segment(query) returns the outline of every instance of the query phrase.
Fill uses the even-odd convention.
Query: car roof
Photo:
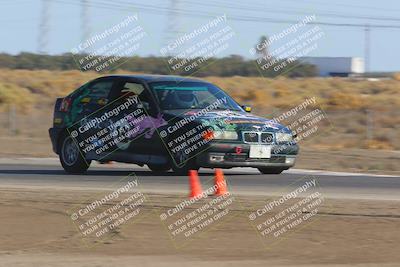
[[[110,75],[99,77],[100,78],[110,78],[108,77],[115,78],[123,78],[128,79],[130,78],[142,81],[143,82],[153,82],[158,81],[156,82],[169,81],[178,81],[183,82],[181,81],[198,82],[206,82],[206,81],[199,79],[187,77],[171,75],[150,75],[145,74],[141,75]]]

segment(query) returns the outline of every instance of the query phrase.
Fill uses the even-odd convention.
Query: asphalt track
[[[0,159],[0,188],[34,188],[88,190],[114,190],[120,186],[126,184],[127,180],[137,179],[141,188],[144,192],[163,193],[188,193],[188,178],[184,176],[177,176],[170,172],[163,174],[154,174],[146,168],[128,164],[110,164],[104,165],[94,164],[85,175],[70,175],[65,173],[56,158],[40,159],[24,158],[26,159]],[[400,200],[400,176],[360,174],[301,170],[292,169],[279,175],[260,175],[256,169],[246,168],[236,168],[229,170],[223,170],[228,183],[230,192],[234,194],[251,195],[271,195],[276,196],[288,193],[306,179],[316,179],[319,186],[319,190],[326,198],[355,199]],[[204,189],[211,187],[213,182],[213,171],[208,169],[201,169],[199,173],[200,179]]]

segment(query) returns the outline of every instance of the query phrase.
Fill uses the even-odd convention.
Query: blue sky
[[[371,34],[371,71],[400,71],[400,54],[397,48],[400,42],[400,1],[396,0],[355,0],[351,1],[341,0],[330,1],[324,0],[281,0],[277,1],[261,0],[236,1],[224,0],[175,0],[175,4],[180,13],[170,15],[171,0],[149,0],[145,2],[137,0],[119,0],[115,1],[97,0],[87,0],[90,4],[87,20],[92,33],[99,32],[117,23],[130,14],[137,13],[140,21],[148,34],[137,54],[142,56],[153,55],[160,55],[159,50],[167,41],[171,16],[176,21],[175,28],[182,32],[190,31],[210,20],[214,14],[226,14],[229,23],[236,33],[236,39],[222,55],[237,54],[251,59],[248,51],[258,40],[261,35],[270,35],[277,33],[290,26],[290,23],[270,23],[262,20],[271,19],[289,21],[299,21],[307,15],[315,14],[320,22],[357,24],[388,25],[398,25],[399,29],[373,28]],[[15,54],[22,52],[36,52],[38,48],[39,27],[41,19],[42,0],[0,0],[1,16],[0,21],[1,25],[0,30],[1,37],[0,52]],[[68,52],[80,42],[82,34],[79,0],[49,0],[49,40],[47,50],[49,54],[57,54]],[[311,56],[343,56],[364,57],[364,28],[343,27],[320,26],[326,35],[318,42],[318,49],[312,52]],[[244,17],[261,18],[256,21],[244,21],[239,19]]]

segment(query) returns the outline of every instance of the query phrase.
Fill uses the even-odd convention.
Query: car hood
[[[193,121],[209,125],[216,130],[231,130],[260,131],[275,132],[279,131],[284,132],[291,132],[287,127],[272,120],[265,118],[260,117],[246,112],[227,110],[215,110],[207,112],[202,112],[196,109],[196,110],[185,111],[179,110],[169,110],[163,113],[170,117],[174,117],[178,119],[189,119]]]

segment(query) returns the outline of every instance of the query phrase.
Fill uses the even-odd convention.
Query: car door
[[[157,111],[154,100],[148,90],[143,83],[125,79],[121,79],[114,86],[109,99],[113,107],[117,107],[126,103],[128,98],[133,98],[137,99],[137,105],[130,107],[124,114],[126,120],[125,124],[128,124],[126,130],[122,129],[125,126],[121,124],[119,126],[123,134],[128,134],[128,137],[118,144],[117,158],[124,154],[130,153],[136,155],[136,157],[129,156],[137,161],[146,163],[155,158],[149,157],[149,155],[158,155],[162,149],[162,145],[156,129],[165,123]],[[133,116],[129,116],[129,114],[133,114]]]

